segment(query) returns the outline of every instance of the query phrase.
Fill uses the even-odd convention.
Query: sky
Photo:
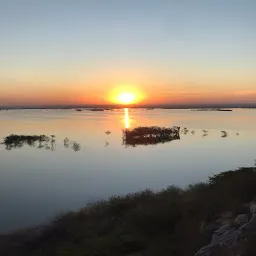
[[[251,0],[0,0],[0,106],[105,104],[113,102],[114,92],[134,92],[139,95],[137,104],[252,103],[256,103],[256,0]]]

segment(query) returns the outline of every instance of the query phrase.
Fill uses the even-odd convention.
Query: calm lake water
[[[15,229],[44,223],[52,218],[57,214],[70,210],[76,210],[86,205],[86,203],[116,195],[139,191],[148,188],[156,190],[164,188],[172,184],[183,187],[189,184],[207,180],[209,175],[243,166],[252,166],[256,157],[256,110],[244,109],[236,109],[231,112],[211,112],[201,111],[156,109],[152,110],[138,109],[122,109],[113,111],[95,112],[86,110],[79,112],[72,110],[18,110],[0,111],[0,141],[10,134],[27,135],[56,135],[55,141],[44,147],[25,145],[19,148],[6,149],[5,145],[0,145],[0,232],[7,232]],[[152,125],[169,127],[180,126],[182,130],[179,140],[174,140],[167,143],[154,145],[124,146],[122,138],[122,129],[140,126],[152,126]],[[185,126],[190,131],[184,132]],[[228,133],[223,136],[223,129]],[[108,136],[107,130],[112,131]]]

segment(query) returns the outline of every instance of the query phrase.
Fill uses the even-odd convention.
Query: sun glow
[[[120,103],[125,104],[129,104],[133,103],[136,99],[136,94],[127,92],[126,92],[119,94],[117,98]]]
[[[118,104],[120,104],[127,105],[140,103],[144,98],[144,94],[140,91],[134,86],[121,85],[112,89],[109,93],[108,97],[108,101]]]

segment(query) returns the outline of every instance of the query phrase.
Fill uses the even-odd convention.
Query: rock
[[[231,225],[229,224],[225,224],[225,225],[221,227],[213,233],[216,234],[221,235],[222,234],[231,228]]]
[[[248,216],[245,214],[239,214],[236,219],[235,222],[241,226],[237,229],[228,224],[224,225],[214,232],[212,238],[211,243],[201,248],[195,255],[196,256],[206,256],[217,255],[213,253],[215,253],[217,248],[233,248],[233,247],[238,245],[241,241],[245,241],[248,236],[256,232],[256,214],[253,214],[249,222],[248,221]]]
[[[230,224],[223,225],[213,233],[211,243],[201,248],[194,256],[208,256],[217,255],[216,252],[218,253],[218,249],[225,248],[234,248],[245,241],[251,234],[255,234],[256,230],[256,203],[250,203],[250,209],[252,216],[248,222],[248,214],[239,214],[234,221],[240,227],[235,227]]]
[[[256,222],[256,214],[253,214],[250,220],[250,222]]]
[[[230,226],[232,225],[227,224],[221,227],[213,233],[212,237],[211,244],[219,244],[224,245],[222,244],[229,243],[227,241],[231,239],[232,240],[231,234],[236,230]]]
[[[205,246],[200,249],[194,256],[209,256],[213,255],[213,254],[216,250],[217,249],[216,245],[212,244]]]
[[[211,234],[220,226],[216,223],[210,223],[207,225],[203,225],[202,223],[201,228],[201,232],[203,233],[207,233]]]
[[[235,222],[235,223],[241,226],[242,225],[246,223],[248,223],[248,218],[247,214],[240,214],[236,217]]]
[[[235,231],[237,230],[235,228],[231,228],[231,229],[223,233],[219,239],[218,243],[217,244],[221,247],[228,247],[233,245],[237,242],[239,238],[239,233]]]
[[[250,211],[252,214],[256,214],[256,203],[254,202],[253,201],[250,205]]]

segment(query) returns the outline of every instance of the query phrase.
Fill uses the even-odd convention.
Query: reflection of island
[[[192,109],[192,111],[222,111],[227,112],[234,111],[232,109],[228,109],[216,108],[202,108],[200,109]]]
[[[164,143],[169,142],[175,140],[179,140],[180,136],[179,132],[181,127],[163,128],[155,126],[151,126],[153,127],[139,127],[132,129],[124,129],[123,132],[123,144],[126,146],[148,145],[152,145],[160,143]]]

